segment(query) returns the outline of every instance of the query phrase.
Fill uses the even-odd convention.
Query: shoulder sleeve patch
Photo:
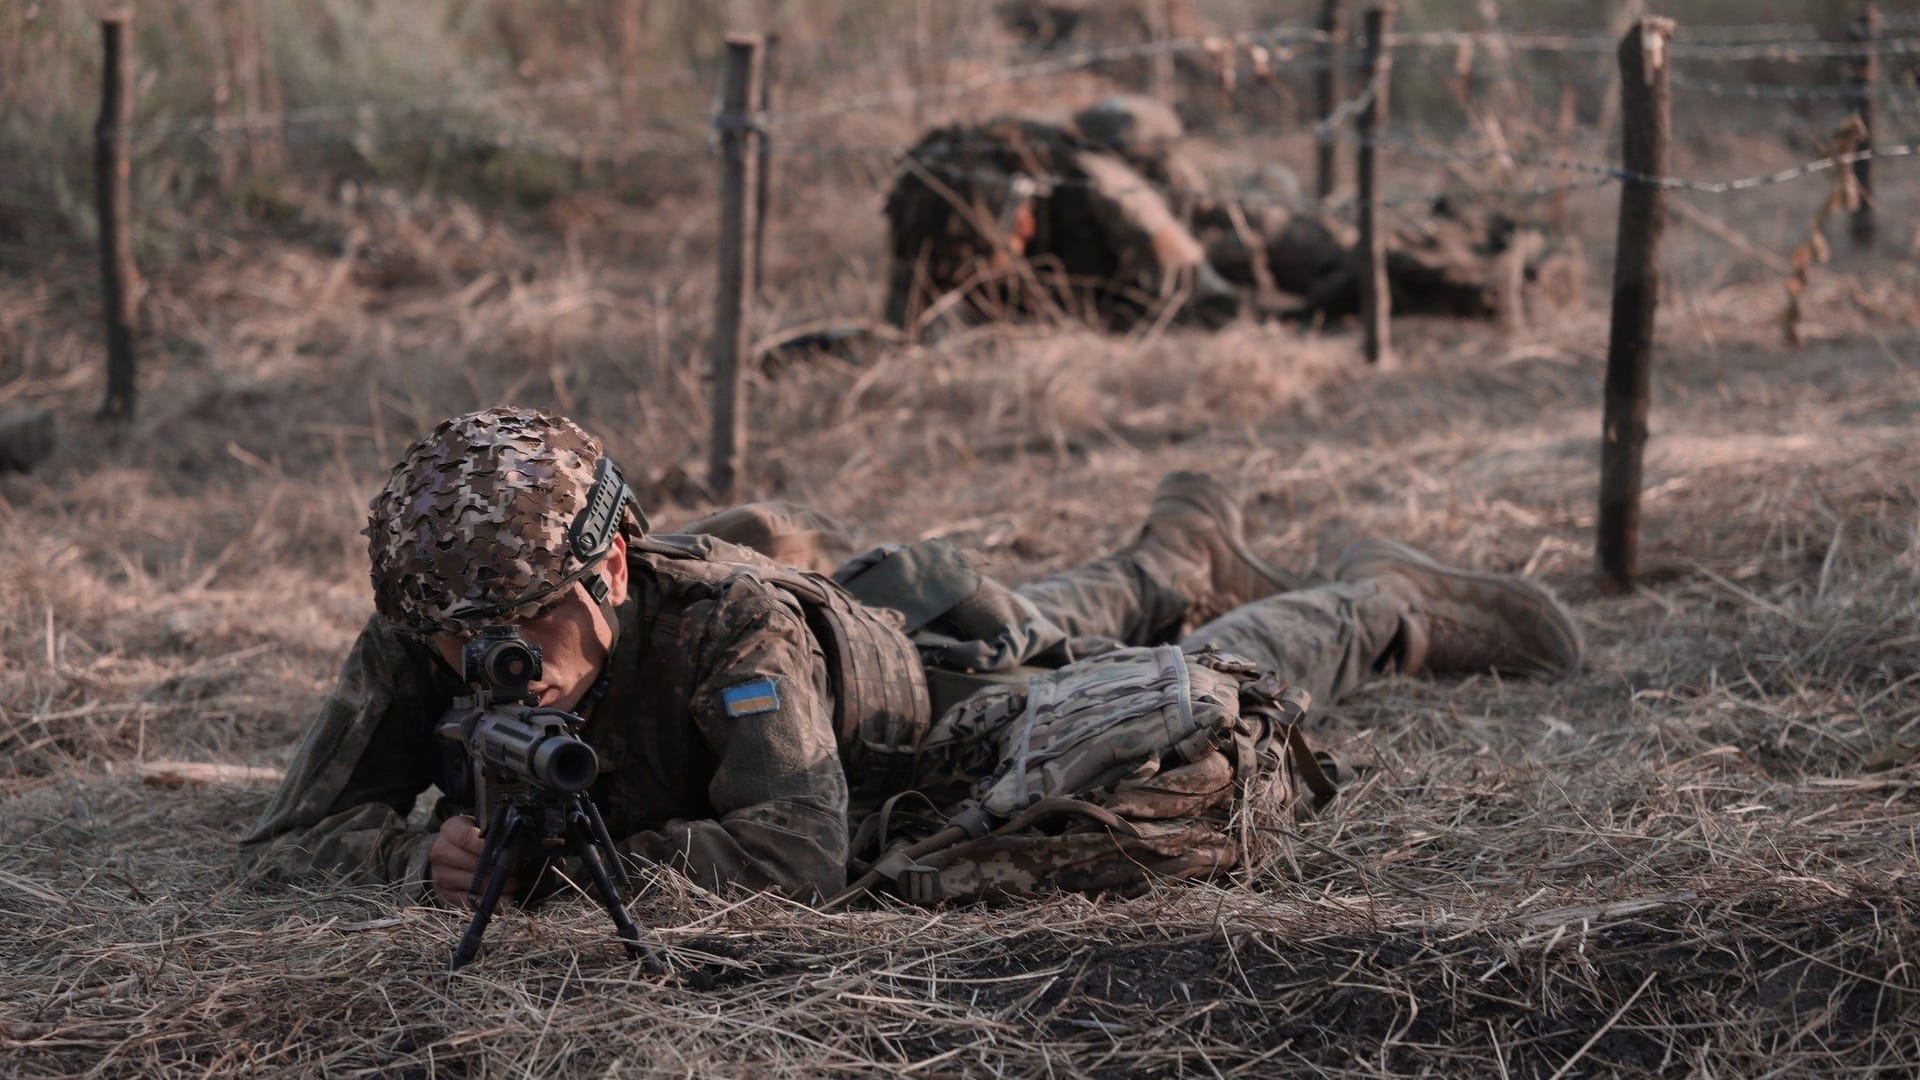
[[[780,707],[776,680],[772,678],[761,678],[726,689],[721,694],[726,715],[731,718],[738,718],[777,711]]]

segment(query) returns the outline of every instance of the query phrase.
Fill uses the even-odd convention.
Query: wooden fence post
[[[910,128],[914,138],[918,138],[922,132],[924,117],[923,93],[927,78],[927,65],[930,61],[931,20],[929,6],[931,0],[914,0],[912,34],[909,44]]]
[[[285,106],[281,82],[263,38],[257,0],[247,0],[233,6],[230,22],[234,74],[246,128],[246,142],[249,172],[256,177],[281,172],[286,166],[284,118]]]
[[[757,168],[753,183],[754,205],[751,291],[755,297],[764,296],[764,243],[770,212],[770,194],[772,187],[772,150],[770,136],[764,129],[757,132]],[[758,97],[758,111],[762,118],[771,113],[773,105],[773,88],[780,37],[778,33],[770,33],[765,36]]]
[[[1158,47],[1151,53],[1149,61],[1152,97],[1170,108],[1176,104],[1177,92],[1177,65],[1170,43],[1174,35],[1171,0],[1148,0],[1146,12],[1149,22],[1149,29],[1153,44]]]
[[[622,0],[619,10],[619,22],[617,32],[617,59],[620,99],[624,122],[630,123],[641,102],[639,79],[643,53],[646,47],[648,20],[648,0]]]
[[[106,393],[99,415],[104,419],[127,420],[133,416],[136,402],[136,366],[134,339],[136,272],[131,248],[131,153],[134,83],[131,5],[111,10],[102,20],[104,56],[102,104],[95,131],[95,178],[107,348]]]
[[[717,118],[723,161],[714,352],[713,438],[709,470],[709,486],[720,501],[734,500],[745,466],[747,438],[741,419],[746,403],[744,368],[749,347],[748,326],[754,207],[754,180],[757,169],[754,141],[758,136],[751,113],[759,97],[764,39],[756,35],[729,35],[726,40],[728,62],[721,115]]]
[[[1322,0],[1318,28],[1326,37],[1319,50],[1323,67],[1316,75],[1316,112],[1320,125],[1325,125],[1342,100],[1344,89],[1345,0]],[[1330,197],[1337,184],[1337,140],[1334,131],[1322,130],[1319,135],[1317,153],[1316,196],[1322,204]]]
[[[1384,365],[1393,362],[1390,330],[1391,300],[1386,264],[1386,244],[1380,211],[1381,194],[1378,179],[1378,153],[1386,126],[1391,70],[1391,54],[1387,40],[1396,10],[1391,6],[1371,7],[1364,16],[1366,43],[1365,61],[1370,96],[1360,118],[1356,174],[1358,190],[1358,247],[1365,354],[1369,364]]]
[[[1882,18],[1875,5],[1867,4],[1849,24],[1848,36],[1855,49],[1850,63],[1849,80],[1849,98],[1853,111],[1861,121],[1865,134],[1856,149],[1873,150],[1877,117],[1874,91],[1878,70],[1875,42]],[[1850,217],[1850,239],[1856,247],[1872,247],[1876,234],[1872,190],[1872,159],[1863,159],[1853,163],[1852,167],[1861,201]]]
[[[1623,181],[1618,226],[1604,408],[1596,555],[1602,588],[1613,593],[1631,590],[1636,573],[1643,453],[1646,440],[1651,357],[1659,288],[1658,252],[1666,217],[1664,191],[1658,184],[1630,178]],[[1639,177],[1667,176],[1671,102],[1668,78],[1668,49],[1675,27],[1671,19],[1648,17],[1636,21],[1619,47],[1623,169]]]

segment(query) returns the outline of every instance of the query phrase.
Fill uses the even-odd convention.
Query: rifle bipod
[[[478,897],[473,915],[449,963],[448,972],[456,971],[477,956],[481,941],[515,867],[537,864],[537,860],[563,847],[587,868],[596,896],[611,917],[630,957],[640,961],[649,974],[662,974],[667,968],[656,951],[640,939],[639,930],[625,910],[621,892],[631,885],[596,805],[583,793],[562,794],[531,792],[497,804],[487,830],[485,844],[469,893]]]

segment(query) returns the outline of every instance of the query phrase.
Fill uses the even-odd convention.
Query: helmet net
[[[567,542],[569,528],[588,500],[602,445],[569,419],[534,410],[497,406],[449,419],[410,447],[370,506],[366,530],[376,610],[393,624],[412,631],[467,633],[483,624],[530,619],[568,594],[564,588],[591,568],[572,553]],[[630,508],[623,509],[622,530],[633,539],[639,526]]]

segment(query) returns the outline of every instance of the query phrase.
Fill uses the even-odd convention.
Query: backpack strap
[[[912,798],[924,803],[937,819],[939,811],[930,798],[918,790],[908,790],[895,793],[885,799],[877,809],[865,816],[855,833],[849,845],[849,851],[857,854],[870,848],[884,855],[887,848],[892,821],[897,805],[904,799]]]
[[[1288,724],[1286,728],[1284,738],[1293,767],[1314,796],[1314,810],[1321,809],[1337,795],[1337,786],[1325,773],[1316,755],[1307,744],[1296,725]]]
[[[900,885],[905,879],[908,898],[918,903],[931,903],[939,898],[937,869],[920,863],[923,856],[995,833],[991,815],[977,804],[972,804],[953,816],[945,827],[919,842],[885,851],[867,872],[822,906],[822,910],[834,910],[884,880]]]
[[[1083,817],[1129,839],[1141,835],[1135,824],[1099,805],[1078,798],[1055,796],[1039,798],[1018,814],[996,826],[991,826],[991,815],[976,804],[954,816],[947,827],[919,842],[882,853],[867,873],[825,904],[822,910],[833,910],[885,879],[904,897],[915,904],[933,904],[945,896],[940,883],[940,866],[927,861],[929,856],[958,851],[977,840],[1021,832],[1048,818],[1067,815]],[[862,824],[861,835],[870,839],[868,826],[878,814]],[[888,800],[886,810],[902,796]]]
[[[1318,756],[1307,743],[1300,730],[1300,725],[1311,706],[1312,696],[1304,689],[1278,682],[1277,677],[1269,674],[1243,687],[1242,715],[1259,715],[1267,721],[1269,736],[1283,743],[1294,772],[1313,794],[1315,811],[1325,807],[1337,794],[1337,784],[1327,774]],[[1243,769],[1240,775],[1251,776],[1253,771]]]

